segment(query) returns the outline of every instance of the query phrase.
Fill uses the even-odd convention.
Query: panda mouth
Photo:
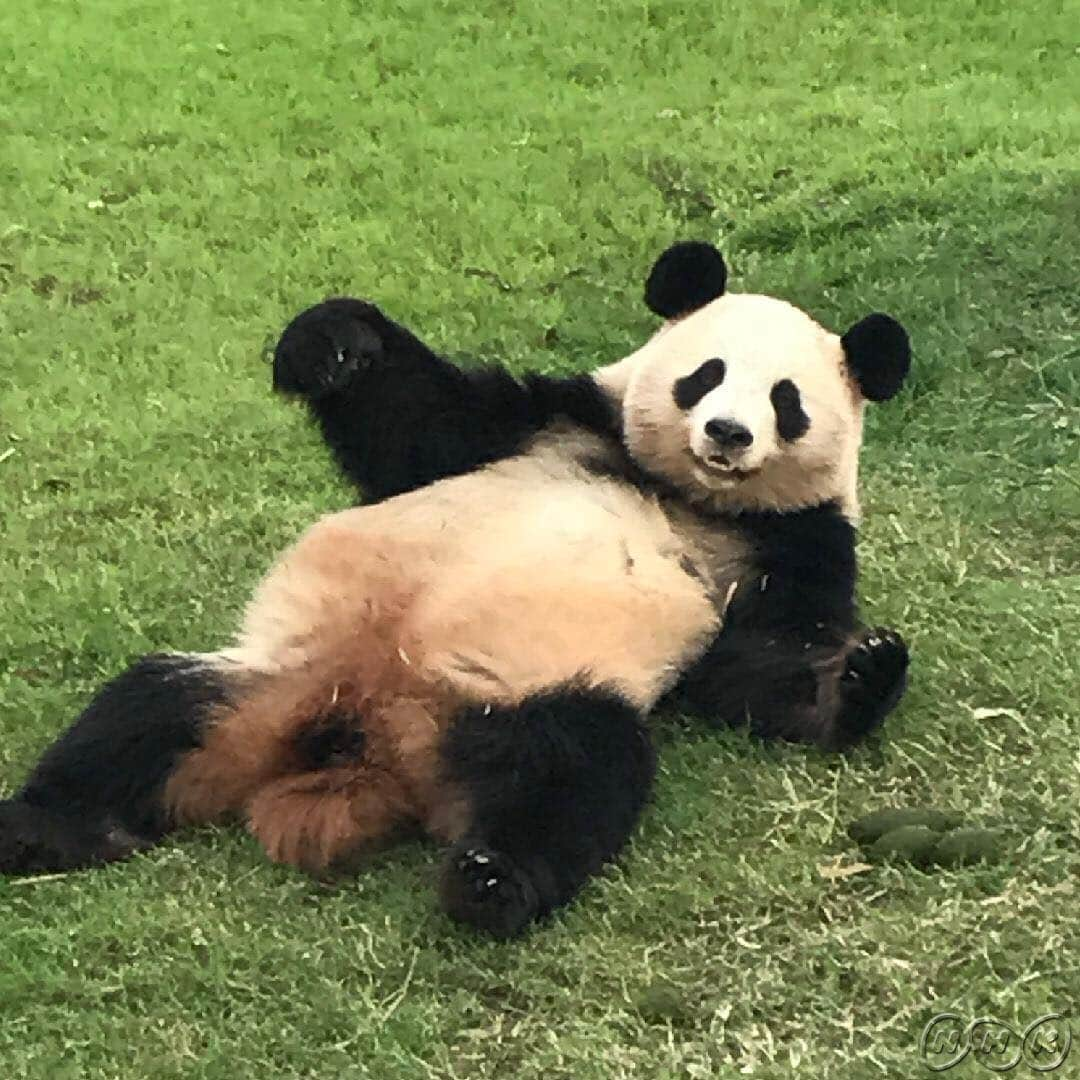
[[[757,474],[761,469],[744,469],[732,464],[730,460],[723,454],[713,454],[706,457],[701,457],[691,452],[690,456],[696,466],[712,477],[736,481],[743,481]]]

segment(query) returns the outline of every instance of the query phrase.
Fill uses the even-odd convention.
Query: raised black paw
[[[834,743],[841,745],[852,742],[875,729],[900,700],[905,689],[909,657],[907,645],[897,632],[880,626],[865,631],[846,655],[839,682],[840,705],[834,728]]]
[[[440,885],[440,894],[444,910],[457,921],[503,939],[515,936],[537,917],[540,905],[537,891],[528,877],[506,856],[489,848],[458,845],[449,854],[443,867]]]
[[[337,298],[327,300],[301,313],[289,323],[276,346],[273,364],[273,388],[282,393],[295,394],[310,400],[319,400],[346,389],[360,372],[382,356],[384,346],[380,328],[386,320],[374,305],[355,299]]]

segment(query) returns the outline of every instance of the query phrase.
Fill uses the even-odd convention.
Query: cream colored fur
[[[848,373],[840,338],[821,327],[803,311],[781,300],[755,294],[726,294],[682,319],[668,323],[638,351],[598,372],[597,379],[623,407],[627,445],[635,458],[679,487],[692,500],[707,503],[718,509],[793,509],[836,498],[849,518],[858,519],[858,456],[861,443],[864,401]],[[704,426],[709,419],[721,417],[737,420],[750,430],[755,440],[737,464],[754,475],[741,479],[707,470],[704,460],[710,449]],[[796,383],[811,426],[804,437],[786,444],[777,435],[775,414],[769,395],[774,383],[786,378]],[[672,384],[713,357],[724,359],[727,369],[723,382],[686,414],[675,405]]]
[[[564,433],[548,435],[531,453],[376,504],[324,517],[280,562],[257,591],[232,657],[263,672],[294,668],[355,635],[359,624],[378,625],[383,607],[394,612],[398,660],[422,678],[469,702],[509,703],[579,676],[618,688],[644,710],[649,708],[719,625],[713,595],[723,595],[739,571],[741,548],[728,540],[729,565],[706,582],[687,571],[687,560],[702,562],[690,536],[678,533],[656,501],[625,485],[586,475],[567,449],[599,451],[600,441]]]

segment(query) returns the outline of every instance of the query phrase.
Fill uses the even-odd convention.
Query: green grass
[[[104,872],[31,883],[0,881],[0,1073],[5,1077],[544,1077],[914,1077],[924,1072],[915,1047],[924,1022],[942,1008],[1023,1025],[1048,1009],[1074,1009],[1080,989],[1077,895],[1080,878],[1080,121],[1076,1],[926,0],[682,4],[670,0],[559,6],[539,0],[271,4],[105,0],[56,6],[9,0],[0,11],[0,793],[7,793],[101,680],[143,650],[222,644],[257,576],[308,521],[350,500],[300,413],[269,396],[265,348],[291,313],[331,292],[364,293],[447,352],[566,372],[618,357],[650,331],[639,293],[650,260],[677,235],[719,240],[740,288],[786,295],[838,329],[880,307],[910,327],[918,355],[911,388],[872,416],[864,462],[863,595],[871,618],[900,626],[914,643],[913,687],[882,740],[844,760],[662,722],[662,773],[655,802],[626,857],[565,913],[519,945],[490,945],[457,932],[434,908],[435,851],[416,845],[386,855],[362,877],[331,891],[269,864],[239,830],[204,830]],[[878,805],[929,803],[1009,828],[1013,852],[999,865],[930,874],[889,866],[830,882],[816,868],[851,852],[843,827]],[[983,1074],[971,1060],[948,1076]]]

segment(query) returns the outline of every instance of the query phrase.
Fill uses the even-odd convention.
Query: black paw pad
[[[451,852],[444,866],[440,890],[444,908],[453,919],[501,938],[517,936],[539,913],[539,897],[531,881],[507,856],[486,847],[458,847]]]
[[[383,342],[377,328],[381,317],[373,306],[357,300],[333,298],[298,315],[286,328],[275,349],[273,368],[273,386],[275,390],[316,400],[346,389],[359,374],[383,353]]]

